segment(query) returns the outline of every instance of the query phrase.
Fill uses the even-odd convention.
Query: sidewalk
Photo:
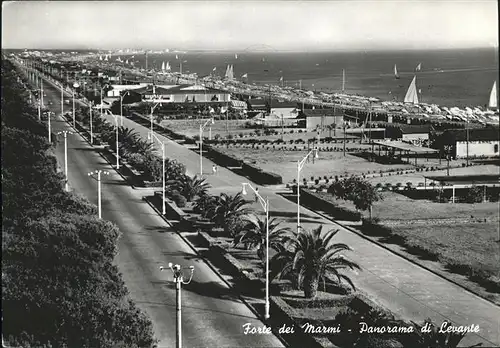
[[[479,334],[467,334],[462,344],[474,344],[482,342],[485,347],[500,346],[500,308],[487,301],[395,254],[341,227],[336,241],[348,244],[354,251],[346,255],[362,267],[362,273],[349,275],[355,284],[373,300],[386,307],[398,315],[409,320],[421,322],[428,317],[438,324],[447,319],[457,325],[468,326],[474,324],[479,326],[480,330]],[[217,175],[206,175],[211,172],[212,162],[204,157],[203,162],[203,171],[212,187],[212,193],[226,192],[234,195],[241,190],[241,183],[250,181],[246,179],[221,166]],[[283,218],[293,229],[296,219],[297,205],[276,194],[274,188],[259,187],[259,193],[270,198],[271,216]],[[167,156],[184,164],[190,174],[199,173],[199,154],[187,149],[183,146],[159,134],[159,138],[167,144]],[[309,229],[321,223],[326,225],[325,230],[340,227],[317,214],[301,207],[301,220],[304,227]],[[146,140],[149,129],[130,120],[124,118],[124,126],[135,129]],[[106,115],[108,121],[113,121],[112,116]],[[255,205],[257,213],[262,207]]]

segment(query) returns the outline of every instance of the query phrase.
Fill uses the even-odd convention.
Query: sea
[[[342,91],[342,70],[346,71],[344,89],[347,93],[380,98],[384,100],[395,100],[402,101],[409,85],[415,74],[421,102],[449,107],[484,106],[488,103],[489,97],[494,81],[498,81],[499,71],[498,48],[482,48],[480,49],[467,49],[387,51],[331,52],[258,52],[254,51],[232,52],[190,52],[148,53],[148,66],[160,69],[163,62],[170,62],[173,71],[179,71],[181,59],[183,73],[197,73],[199,77],[211,74],[224,75],[228,64],[233,64],[234,78],[241,79],[244,74],[249,77],[243,80],[257,84],[269,84],[299,87],[309,90],[322,91],[328,93]],[[146,54],[134,54],[134,63],[136,67],[145,67]],[[394,65],[396,65],[400,78],[396,79],[394,73]],[[422,64],[420,71],[415,71],[418,64]]]

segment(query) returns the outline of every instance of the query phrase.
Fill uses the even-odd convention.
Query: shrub
[[[175,202],[178,207],[181,208],[185,207],[185,206],[187,202],[186,198],[183,196],[177,191],[173,191],[170,195],[171,199]]]

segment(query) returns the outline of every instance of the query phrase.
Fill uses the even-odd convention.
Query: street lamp
[[[120,112],[121,120],[120,118],[121,126],[123,126],[123,100],[125,96],[129,94],[129,91],[127,91],[122,95],[124,96],[120,96]]]
[[[92,113],[92,109],[94,105],[94,102],[92,101],[90,101],[89,109],[90,113],[90,142],[92,146],[93,144],[93,124]]]
[[[102,216],[101,209],[101,174],[104,175],[109,175],[109,172],[101,170],[96,170],[92,172],[87,173],[89,174],[87,175],[91,177],[94,179],[98,182],[98,216],[100,220]]]
[[[75,108],[75,89],[79,87],[79,85],[76,81],[73,85],[74,88],[72,92],[73,102],[73,127],[76,128]]]
[[[150,122],[150,134],[154,133],[153,132],[153,113],[157,106],[158,107],[160,104],[160,102],[159,102],[152,106],[151,105]],[[153,140],[151,137],[151,142],[152,144]]]
[[[162,204],[162,212],[164,216],[166,214],[165,195],[166,186],[165,177],[165,171],[166,151],[166,147],[165,142],[163,142],[153,133],[151,133],[152,137],[153,138],[157,140],[162,146],[162,169],[163,167],[162,174],[162,183],[163,181],[162,188],[162,197],[163,195]],[[148,139],[150,137],[149,133],[148,135]]]
[[[49,111],[47,112],[48,122],[48,140],[50,144],[51,142],[51,125],[50,120],[51,122],[51,112]]]
[[[314,154],[313,155],[313,160],[319,157],[317,148],[314,148],[300,161],[297,162],[297,232],[300,232],[300,172],[303,168],[310,155]]]
[[[247,194],[246,187],[249,187],[255,194],[259,200],[260,203],[265,211],[266,215],[266,253],[265,280],[266,278],[265,285],[265,312],[264,316],[266,320],[270,318],[269,285],[269,209],[270,207],[268,198],[264,199],[258,192],[255,188],[248,183],[242,183],[242,194],[245,195]]]
[[[214,124],[214,120],[213,118],[209,118],[203,125],[200,124],[199,144],[200,162],[200,176],[204,175],[203,174],[202,159],[202,151],[203,135],[203,131],[204,129],[209,123],[213,125]]]
[[[61,117],[63,117],[64,113],[64,98],[63,85],[61,82]]]
[[[116,168],[118,169],[120,168],[119,163],[119,140],[118,117],[113,114],[112,115],[115,121],[116,137],[116,160],[117,158]]]
[[[58,132],[57,135],[63,134],[64,136],[64,157],[65,177],[65,191],[69,191],[68,182],[68,166],[67,147],[67,135],[69,134],[73,134],[73,132],[67,131],[60,131],[62,132]]]
[[[190,283],[193,277],[194,271],[194,266],[189,266],[190,273],[188,282],[184,282],[183,269],[186,269],[177,264],[175,265],[169,262],[168,267],[172,272],[174,279],[173,279],[176,284],[176,319],[176,348],[182,348],[182,337],[181,314],[181,306],[182,308],[181,299],[181,285],[186,285]],[[166,270],[165,266],[160,266],[160,271]]]

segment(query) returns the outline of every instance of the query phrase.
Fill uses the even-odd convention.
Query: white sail
[[[420,71],[421,69],[421,63],[419,63],[415,69],[415,71]]]
[[[416,77],[415,75],[409,87],[405,96],[404,101],[406,103],[410,103],[417,104],[419,103],[418,98],[418,92],[416,86]]]
[[[496,85],[496,81],[495,81],[491,90],[490,95],[488,106],[491,109],[495,109],[498,107],[497,102],[497,94]]]
[[[230,70],[230,66],[228,63],[225,74],[225,78],[229,78]]]
[[[161,70],[164,71],[165,71],[165,62],[163,61],[162,63]]]
[[[396,79],[400,78],[399,77],[399,74],[398,73],[396,63],[394,66],[394,74]]]
[[[99,57],[100,62],[101,61],[103,60],[102,55],[99,56]]]
[[[233,65],[231,65],[229,69],[229,73],[228,78],[230,80],[232,80],[234,76],[233,69]]]
[[[235,55],[235,59],[238,59],[238,55],[236,53]]]
[[[171,69],[169,62],[167,62],[166,67],[165,66],[166,71],[170,71]]]
[[[106,55],[104,60],[107,61],[108,61],[108,55]]]
[[[126,64],[129,64],[128,58],[126,61]]]

